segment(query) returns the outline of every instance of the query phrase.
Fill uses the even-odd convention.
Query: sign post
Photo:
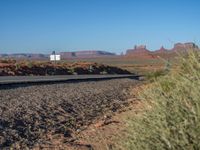
[[[54,62],[59,61],[61,60],[61,59],[60,55],[57,55],[55,51],[54,50],[50,56],[50,61],[56,61]]]
[[[54,66],[56,63],[56,61],[60,61],[61,60],[61,56],[56,54],[56,52],[54,50],[50,56],[50,61],[54,61]],[[55,65],[54,68],[54,75],[56,71],[56,70],[55,66],[56,67]]]

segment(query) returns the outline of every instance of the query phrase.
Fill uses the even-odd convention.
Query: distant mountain
[[[166,53],[170,51],[166,49],[162,46],[159,50],[155,50],[154,53]]]
[[[88,50],[87,51],[83,51],[69,52],[62,52],[60,53],[61,57],[61,59],[68,59],[72,58],[70,59],[77,58],[91,58],[102,57],[106,57],[117,56],[116,54],[104,51]],[[5,58],[22,59],[26,59],[41,60],[45,60],[49,59],[49,55],[51,54],[34,54],[22,53],[18,53],[16,54],[0,54],[0,58]]]
[[[105,57],[116,56],[116,54],[114,53],[112,53],[104,51],[88,50],[84,51],[80,51],[72,52],[61,52],[60,54],[62,59],[73,58],[92,58],[101,57]]]
[[[45,54],[35,54],[21,53],[17,53],[15,54],[0,54],[0,58],[6,58],[21,59],[36,59],[34,60],[48,59],[49,57],[49,55]]]
[[[87,50],[71,52],[60,52],[59,54],[61,55],[61,59],[65,60],[66,59],[74,59],[93,58],[98,58],[102,57],[103,58],[108,57],[106,58],[113,57],[130,57],[136,59],[154,59],[158,57],[163,57],[165,58],[172,57],[176,56],[177,53],[175,52],[183,52],[187,51],[191,49],[199,49],[197,45],[195,43],[189,42],[187,43],[176,43],[172,49],[167,49],[162,46],[161,48],[157,50],[151,51],[147,49],[146,45],[135,46],[134,48],[130,49],[127,50],[125,55],[117,55],[114,53],[109,52],[105,51],[95,50]],[[17,54],[0,54],[0,58],[5,58],[22,59],[41,60],[49,60],[49,55],[51,54],[41,54],[23,53],[19,53]]]

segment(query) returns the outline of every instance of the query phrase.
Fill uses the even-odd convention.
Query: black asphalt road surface
[[[44,82],[42,83],[54,82],[71,81],[86,80],[84,81],[91,80],[111,79],[124,78],[137,78],[137,76],[133,75],[62,75],[60,76],[4,76],[0,77],[0,85],[16,84],[25,83],[37,83]]]

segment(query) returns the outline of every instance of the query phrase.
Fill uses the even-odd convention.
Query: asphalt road
[[[124,78],[137,78],[137,76],[133,75],[64,75],[60,76],[4,76],[0,77],[0,85],[18,84],[25,83],[44,83],[57,82],[72,81],[76,81],[99,80],[109,79]]]

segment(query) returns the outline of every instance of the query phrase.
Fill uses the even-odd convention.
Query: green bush
[[[137,150],[163,150],[161,149],[170,150],[200,150],[200,54],[197,52],[190,52],[186,58],[180,58],[180,63],[179,67],[175,71],[171,71],[168,75],[160,77],[150,88],[144,90],[140,97],[144,101],[152,108],[146,110],[143,114],[139,115],[133,117],[128,119],[128,128],[127,139],[122,143],[126,149]]]

